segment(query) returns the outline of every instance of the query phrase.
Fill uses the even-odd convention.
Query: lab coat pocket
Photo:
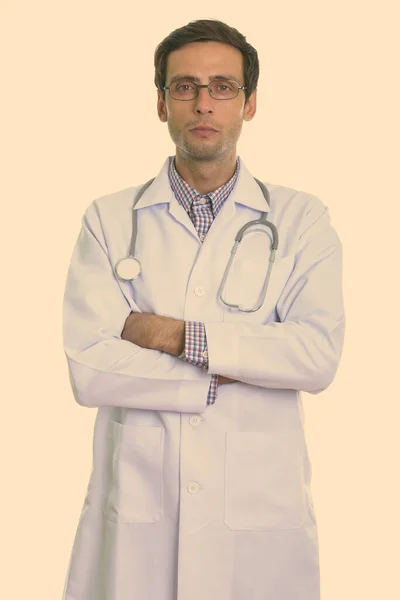
[[[106,492],[104,511],[107,519],[119,523],[145,523],[159,521],[163,512],[163,452],[164,430],[160,427],[126,425],[111,420],[107,439],[109,462],[109,471],[108,488]]]
[[[228,275],[223,296],[224,300],[230,303],[241,305],[243,309],[255,308],[261,300],[261,295],[269,265],[268,260],[263,260],[251,258],[243,258],[235,260]],[[256,312],[246,312],[224,306],[224,321],[242,320],[253,322],[265,322],[270,315],[274,313],[275,308],[293,269],[295,258],[294,254],[276,259],[272,267],[265,297],[263,304]]]
[[[226,434],[224,523],[232,530],[257,530],[261,531],[295,529],[302,526],[306,513],[306,501],[301,453],[293,443],[293,435],[281,433],[274,434],[262,432],[232,432]]]

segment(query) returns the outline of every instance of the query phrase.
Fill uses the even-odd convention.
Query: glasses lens
[[[187,100],[194,99],[197,94],[197,87],[194,82],[182,80],[177,82],[172,83],[170,87],[170,93],[171,97],[180,100]]]
[[[211,96],[216,99],[231,99],[235,98],[238,94],[239,88],[239,84],[234,81],[219,79],[221,80],[215,80],[210,83],[209,87],[211,90]]]

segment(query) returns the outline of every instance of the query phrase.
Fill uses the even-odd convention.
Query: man
[[[310,467],[304,435],[300,391],[318,394],[333,381],[342,351],[344,324],[341,285],[341,242],[331,225],[326,207],[315,196],[269,183],[266,195],[235,152],[243,122],[255,117],[258,55],[237,30],[215,20],[200,20],[176,30],[158,46],[155,56],[158,117],[167,124],[176,149],[175,157],[169,157],[151,185],[124,190],[95,200],[86,210],[68,274],[64,300],[64,341],[74,395],[79,404],[98,408],[94,436],[93,468],[73,549],[64,594],[64,600],[265,600],[317,600],[320,596],[317,528],[310,490]],[[138,220],[133,253],[142,270],[135,279],[124,276],[120,267],[131,246],[132,212]],[[272,226],[256,223],[246,230],[225,281],[224,274],[238,230],[267,213]],[[266,296],[261,304],[267,270],[271,265]]]

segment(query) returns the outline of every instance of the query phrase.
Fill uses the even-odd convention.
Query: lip
[[[191,132],[195,137],[202,138],[208,138],[213,136],[216,132],[215,130],[208,128],[198,128],[191,130]]]
[[[196,127],[191,129],[190,131],[211,131],[215,132],[218,131],[209,126],[198,126]]]

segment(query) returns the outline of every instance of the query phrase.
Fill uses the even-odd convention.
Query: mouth
[[[212,131],[216,132],[216,130],[211,127],[205,126],[199,126],[192,129],[190,130],[193,131],[200,131],[198,130],[205,131]]]
[[[216,132],[217,130],[209,124],[207,123],[203,123],[205,124],[199,124],[194,127],[190,129],[190,131],[199,130],[208,130]]]
[[[203,137],[207,137],[217,133],[217,130],[213,129],[212,127],[206,126],[199,126],[190,130],[190,132],[196,135]]]

